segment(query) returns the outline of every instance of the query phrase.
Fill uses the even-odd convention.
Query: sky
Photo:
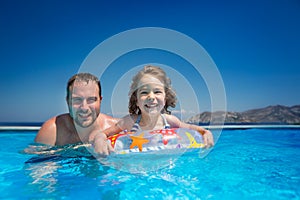
[[[180,117],[185,118],[201,112],[225,108],[229,111],[242,111],[274,105],[292,106],[300,104],[300,1],[296,0],[206,1],[198,0],[188,1],[140,1],[136,0],[118,1],[114,0],[110,1],[30,0],[1,0],[0,5],[0,63],[1,67],[0,78],[0,122],[42,122],[55,115],[68,112],[65,100],[67,81],[73,74],[96,67],[106,69],[100,76],[103,92],[102,112],[119,117],[127,113],[129,85],[131,77],[145,64],[155,64],[164,68],[170,77],[178,97],[178,106],[172,111],[184,114]],[[171,52],[164,49],[142,48],[120,54],[106,67],[100,59],[111,56],[124,47],[129,47],[144,38],[155,41],[153,27],[156,31],[170,31],[170,36],[163,39],[158,45],[169,46],[179,49],[178,52]],[[203,68],[189,63],[189,55],[197,59],[202,58],[212,62],[204,64]],[[94,52],[100,64],[91,68],[83,68],[84,63],[88,63]],[[180,50],[189,44],[189,40],[195,42],[188,51],[180,51],[186,56],[178,55]],[[192,48],[199,45],[203,48],[202,53]],[[114,39],[125,34],[126,38],[120,41]],[[127,40],[132,31],[138,35]],[[102,55],[95,53],[98,48],[102,48]],[[173,39],[179,35],[184,37],[180,39]],[[221,106],[216,105],[217,100],[221,102]],[[108,44],[103,51],[104,42]],[[226,98],[222,94],[223,90]]]

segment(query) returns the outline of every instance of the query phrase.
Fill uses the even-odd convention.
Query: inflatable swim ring
[[[181,128],[175,129],[167,129],[151,131],[142,131],[134,133],[128,132],[122,132],[108,138],[110,142],[113,147],[116,154],[141,153],[160,152],[164,152],[168,151],[169,152],[173,150],[179,150],[181,151],[187,149],[198,149],[204,147],[202,135],[198,132],[194,130],[187,129]]]

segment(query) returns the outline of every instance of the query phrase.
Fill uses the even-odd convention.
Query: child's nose
[[[154,97],[155,97],[153,92],[149,92],[148,97],[150,99],[154,99]]]

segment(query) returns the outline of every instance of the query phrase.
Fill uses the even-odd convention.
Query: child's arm
[[[119,123],[116,124],[104,130],[100,130],[94,131],[90,134],[89,139],[90,143],[92,144],[94,148],[94,152],[100,155],[105,156],[109,155],[113,150],[112,146],[107,142],[107,138],[114,133],[119,133],[121,130],[117,124]]]
[[[101,154],[102,155],[109,155],[113,150],[112,146],[109,143],[108,145],[107,139],[108,137],[119,133],[124,130],[128,129],[128,128],[133,122],[131,116],[128,115],[121,119],[115,124],[108,128],[104,130],[100,130],[94,131],[90,134],[89,139],[90,143],[92,143],[93,144],[95,153]]]
[[[208,130],[207,130],[200,126],[191,124],[185,123],[181,121],[176,117],[172,115],[166,115],[166,118],[172,129],[173,128],[185,128],[195,130],[197,131],[203,136],[204,144],[206,147],[210,147],[214,145],[214,141],[212,133]]]

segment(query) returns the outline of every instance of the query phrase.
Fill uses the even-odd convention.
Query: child
[[[118,123],[111,127],[103,131],[107,137],[123,131],[128,131],[135,132],[139,130],[156,130],[170,128],[186,128],[195,130],[202,134],[205,146],[209,147],[214,145],[213,137],[211,132],[199,126],[185,123],[180,121],[177,117],[173,116],[168,109],[168,106],[175,107],[176,103],[176,95],[171,86],[171,82],[164,71],[161,68],[153,66],[146,66],[133,77],[129,94],[130,98],[129,105],[129,112],[130,114],[120,119]],[[111,146],[102,141],[106,138],[101,134],[92,133],[90,138],[94,141],[95,152],[102,154],[109,154],[109,151],[113,151]]]

